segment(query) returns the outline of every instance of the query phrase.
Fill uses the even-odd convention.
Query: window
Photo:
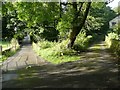
[[[117,22],[112,22],[112,26],[114,26],[116,23]]]

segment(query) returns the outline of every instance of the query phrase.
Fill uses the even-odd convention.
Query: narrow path
[[[117,59],[113,54],[109,52],[107,46],[106,47],[105,42],[101,42],[97,44],[95,44],[92,46],[88,48],[87,52],[84,52],[80,54],[81,60],[83,60],[89,62],[89,61],[92,62],[90,61],[102,62],[106,64],[107,63],[113,63],[111,64],[116,63],[117,63],[118,60]]]
[[[16,71],[5,73],[3,75],[5,78],[5,75],[9,75],[9,77],[14,77],[16,78],[5,80],[7,81],[3,81],[3,88],[22,88],[20,87],[27,88],[94,88],[92,89],[97,88],[99,89],[104,88],[116,88],[120,87],[119,77],[118,71],[119,73],[117,60],[114,56],[107,52],[104,42],[102,42],[97,44],[96,44],[89,48],[87,52],[84,52],[80,54],[81,59],[73,62],[68,62],[57,65],[48,64],[32,67],[28,69],[20,69]],[[24,59],[19,59],[22,60]],[[26,56],[25,58],[27,58]]]
[[[31,44],[26,44],[28,45],[24,45],[21,49],[20,51],[19,51],[14,55],[10,57],[5,61],[2,63],[2,70],[4,71],[15,70],[19,69],[23,67],[27,67],[25,68],[32,66],[38,65],[45,64],[45,60],[44,62],[43,59],[42,59],[38,56],[36,54],[32,49],[32,48]]]

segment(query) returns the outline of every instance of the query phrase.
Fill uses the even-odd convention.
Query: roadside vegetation
[[[1,55],[0,62],[4,62],[2,61],[7,60],[7,58],[13,55],[18,51],[20,47],[17,40],[13,38],[10,42],[8,41],[1,41],[0,43],[2,47],[2,51]]]
[[[57,41],[52,42],[45,40],[39,41],[38,43],[34,43],[32,44],[33,48],[36,52],[36,53],[46,60],[47,60],[52,63],[57,64],[70,61],[80,60],[80,58],[79,54],[87,49],[91,42],[90,43],[90,38],[91,40],[92,36],[87,36],[85,39],[86,34],[85,36],[85,33],[80,33],[78,37],[79,37],[76,41],[74,47],[72,48],[67,48],[66,44],[68,43],[68,39],[66,40],[61,41],[63,42],[55,42]]]
[[[4,59],[3,60],[4,57],[2,55],[2,51],[3,51],[10,48],[10,42],[8,41],[0,41],[0,47],[1,45],[0,50],[1,48],[0,55],[0,61],[1,63]],[[6,58],[5,57],[5,59],[6,59]]]
[[[107,7],[105,2],[96,2],[98,3],[92,2],[59,2],[61,3],[56,2],[52,2],[48,3],[42,2],[37,3],[35,2],[18,2],[14,3],[10,2],[5,2],[1,4],[3,8],[2,13],[2,18],[3,28],[2,37],[6,40],[10,40],[13,38],[17,40],[20,45],[22,40],[27,34],[30,35],[31,41],[32,44],[33,42],[33,48],[37,53],[39,55],[45,59],[51,62],[55,63],[59,63],[77,60],[80,60],[79,54],[86,51],[88,47],[89,47],[94,43],[99,42],[105,40],[105,36],[111,37],[114,36],[119,35],[119,29],[115,28],[114,28],[112,32],[109,28],[109,21],[118,15],[118,14],[109,7]],[[108,40],[105,41],[109,44]]]
[[[11,47],[10,45],[10,42],[8,41],[0,41],[0,46],[2,46],[2,47],[3,52],[6,48],[7,49]]]
[[[61,43],[53,42],[46,41],[42,42],[38,42],[37,44],[33,43],[33,48],[37,53],[39,55],[46,60],[52,63],[57,64],[70,61],[80,60],[79,54],[75,51],[76,50],[66,48],[65,44],[67,43],[67,40],[62,41]],[[44,47],[40,47],[40,45],[44,45]],[[38,48],[39,46],[39,50]]]
[[[120,21],[118,24],[113,27],[106,37],[105,41],[107,45],[111,52],[115,54],[119,59],[120,57]]]

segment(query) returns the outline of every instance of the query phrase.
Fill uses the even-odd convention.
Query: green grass
[[[10,47],[10,42],[8,41],[0,41],[0,46],[2,46],[2,51],[3,51],[8,48]],[[1,62],[7,59],[8,56],[2,55],[0,53],[0,62]],[[9,54],[11,54],[10,52]]]
[[[8,48],[11,47],[10,42],[8,41],[0,41],[0,46],[2,46],[2,51],[3,51]]]
[[[76,55],[71,55],[73,56],[69,55],[52,55],[53,51],[51,48],[47,48],[49,49],[40,50],[39,52],[40,54],[39,55],[46,60],[52,63],[57,64],[70,61],[80,60],[80,56]],[[51,55],[50,56],[50,54],[51,54]]]
[[[65,47],[66,43],[66,41],[61,42],[63,43],[57,43],[53,45],[55,46],[51,47],[51,46],[48,48],[39,48],[38,50],[38,46],[34,44],[33,43],[33,47],[37,54],[39,55],[46,60],[54,64],[59,64],[65,62],[73,61],[78,60],[80,60],[80,57],[77,52],[72,49],[69,49]]]
[[[11,43],[8,41],[0,41],[0,45],[6,45]]]
[[[4,56],[3,54],[0,59],[0,62],[2,62],[6,60],[7,60],[7,58],[15,54],[17,52],[15,51],[8,51],[10,52],[6,52]]]
[[[0,41],[0,45],[2,46],[2,51],[4,51],[6,52],[3,54],[5,55],[1,55],[0,53],[0,62],[2,62],[6,60],[7,60],[7,58],[14,55],[19,49],[19,48],[15,51],[10,51],[12,50],[8,51],[6,51],[4,50],[8,49],[12,46],[11,45],[9,41]]]
[[[85,51],[88,47],[90,43],[92,36],[86,36],[86,34],[81,32],[78,36],[75,42],[75,46],[74,44],[73,49],[70,49],[66,47],[67,43],[68,45],[69,39],[65,40],[62,40],[62,42],[51,42],[43,40],[39,42],[36,44],[33,43],[33,47],[34,49],[37,53],[39,55],[43,58],[52,63],[57,64],[65,62],[73,61],[78,60],[80,60],[80,55],[79,57],[78,52],[80,52]]]

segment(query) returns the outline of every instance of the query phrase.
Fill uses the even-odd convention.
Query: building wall
[[[119,21],[120,23],[120,15],[110,21],[109,24],[110,29],[111,28],[117,24],[118,24]]]

